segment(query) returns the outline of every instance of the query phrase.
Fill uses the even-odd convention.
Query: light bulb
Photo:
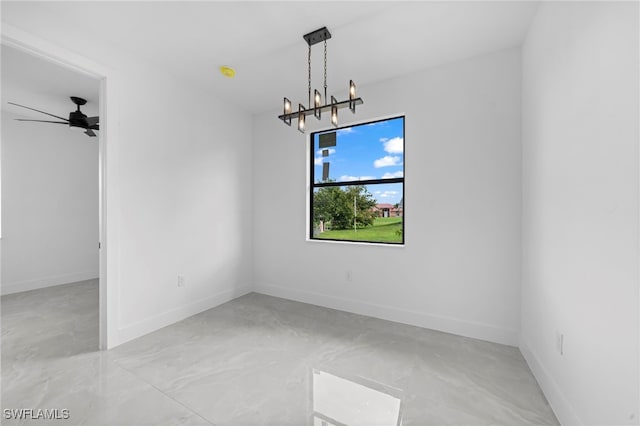
[[[305,120],[304,107],[300,104],[299,103],[298,123],[298,130],[303,133],[304,133],[305,129]]]
[[[349,109],[353,112],[351,113],[355,113],[356,107],[356,100],[355,102],[356,96],[356,88],[355,84],[352,79],[351,81],[350,79],[349,88]]]
[[[335,127],[339,126],[338,125],[338,114],[337,101],[334,96],[331,96],[331,105],[332,103],[331,110],[331,124]]]

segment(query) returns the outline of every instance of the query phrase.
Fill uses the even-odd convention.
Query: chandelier
[[[278,116],[285,124],[291,126],[292,119],[298,119],[297,127],[300,132],[304,133],[306,116],[312,114],[320,121],[323,112],[330,111],[330,119],[331,123],[334,127],[338,127],[338,110],[347,107],[355,114],[356,106],[364,103],[360,97],[356,97],[356,84],[350,79],[349,86],[349,95],[348,100],[342,101],[337,101],[334,96],[331,96],[330,103],[327,103],[327,41],[332,36],[325,26],[303,36],[308,45],[308,104],[307,109],[300,103],[297,111],[292,111],[292,103],[288,98],[284,98],[283,114]],[[324,98],[318,90],[314,90],[313,98],[311,88],[311,46],[324,41]]]

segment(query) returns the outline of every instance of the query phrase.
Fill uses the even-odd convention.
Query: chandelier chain
[[[308,107],[311,108],[311,45],[309,45],[308,50]]]
[[[325,38],[324,43],[324,93],[325,105],[327,102],[327,42]]]

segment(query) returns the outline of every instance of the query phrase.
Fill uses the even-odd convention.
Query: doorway
[[[78,79],[87,79],[92,81],[97,91],[96,99],[87,99],[87,104],[81,108],[83,112],[88,112],[88,116],[96,115],[100,117],[99,130],[90,142],[97,151],[96,171],[95,178],[97,194],[97,207],[93,210],[97,215],[97,227],[94,240],[94,247],[97,252],[98,288],[98,348],[104,349],[117,344],[115,337],[109,338],[108,331],[116,329],[109,324],[115,322],[115,315],[108,315],[109,310],[114,310],[116,300],[112,297],[109,303],[107,295],[115,289],[107,285],[107,250],[109,246],[115,247],[115,243],[107,244],[106,174],[107,166],[106,158],[107,146],[106,130],[114,126],[108,126],[106,120],[107,112],[112,110],[114,103],[113,89],[107,91],[107,75],[111,83],[113,73],[107,68],[65,50],[46,41],[29,35],[7,25],[2,27],[2,50],[13,49],[24,55],[30,55],[31,59],[38,60],[43,64],[55,65],[75,74]],[[17,103],[64,117],[75,107],[67,97],[79,95],[69,93],[60,102],[67,102],[71,108],[56,109],[60,114],[53,112],[54,105],[50,104],[32,102],[28,99]],[[3,255],[8,241],[3,237],[0,243]],[[19,123],[23,124],[47,126],[47,123]],[[0,229],[0,235],[5,236],[6,230]],[[115,226],[110,226],[110,230],[115,234]],[[107,103],[107,93],[109,93],[110,103]],[[4,293],[5,282],[1,282]],[[75,276],[82,278],[82,272]],[[3,193],[2,204],[6,201]],[[85,273],[95,272],[95,268]],[[3,98],[6,92],[3,87]],[[117,203],[112,202],[113,208]],[[58,126],[64,130],[65,126]],[[3,86],[5,78],[3,73]]]

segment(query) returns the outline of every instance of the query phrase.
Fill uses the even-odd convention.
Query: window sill
[[[306,238],[306,242],[313,243],[321,243],[319,244],[329,243],[347,245],[373,246],[383,247],[404,248],[406,243],[400,244],[391,243],[373,242],[346,241],[334,240],[330,240],[316,239]]]

